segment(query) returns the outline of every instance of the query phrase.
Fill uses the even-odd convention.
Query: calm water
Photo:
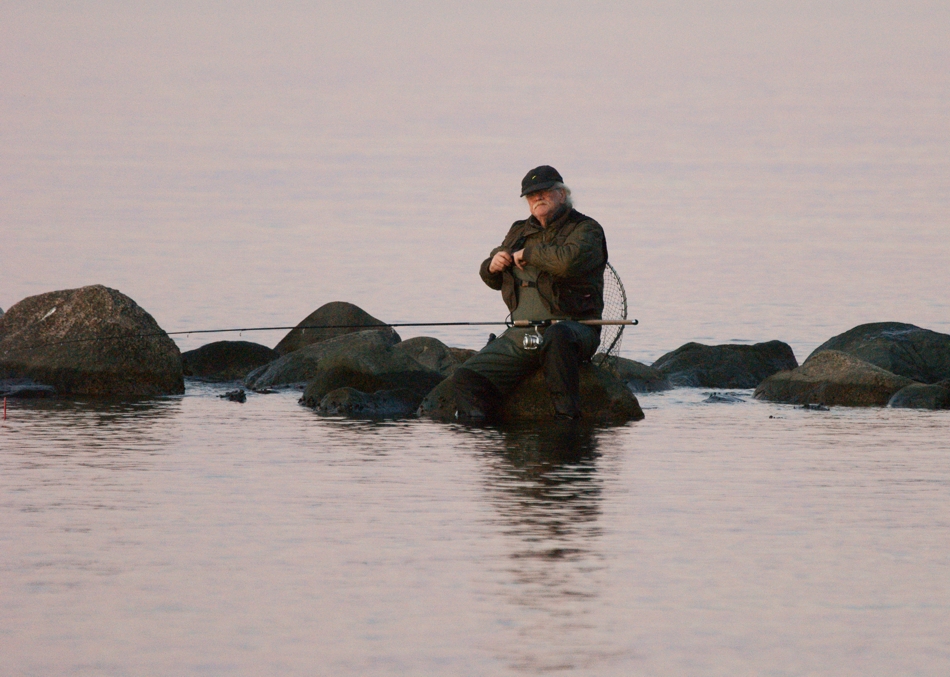
[[[132,296],[168,330],[294,324],[324,302],[347,299],[386,321],[501,320],[503,305],[476,277],[477,265],[526,207],[516,198],[522,173],[539,162],[556,165],[573,188],[578,207],[601,221],[640,326],[624,338],[623,355],[649,363],[685,342],[787,340],[800,360],[828,337],[864,322],[896,320],[950,333],[950,7],[945,2],[687,3],[347,3],[260,7],[237,3],[0,4],[0,308],[45,291],[102,282]],[[642,397],[646,421],[604,430],[472,430],[417,421],[375,423],[326,420],[297,405],[295,393],[251,397],[244,406],[217,398],[218,389],[191,384],[185,397],[136,404],[14,403],[0,435],[0,675],[292,674],[945,675],[950,671],[950,414],[871,409],[810,412],[765,403],[703,404],[704,392],[688,389]],[[459,346],[479,347],[487,331],[418,330]],[[180,338],[182,350],[201,346],[207,336]],[[274,346],[281,333],[242,336]]]
[[[2,428],[0,475],[3,602],[0,612],[3,674],[53,675],[240,674],[465,674],[940,675],[950,666],[949,445],[946,414],[878,410],[816,412],[760,403],[702,405],[702,391],[682,390],[642,398],[648,419],[625,427],[594,431],[474,430],[419,421],[374,423],[323,419],[296,404],[295,394],[251,396],[244,406],[222,400],[208,387],[191,387],[183,398],[114,407],[57,404],[17,407]]]

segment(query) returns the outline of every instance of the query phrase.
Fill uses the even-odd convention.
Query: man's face
[[[564,202],[566,198],[566,194],[564,190],[560,189],[550,189],[531,193],[525,196],[528,203],[531,214],[545,226],[549,217],[554,214],[557,210]]]

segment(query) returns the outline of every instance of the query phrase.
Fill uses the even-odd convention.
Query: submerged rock
[[[888,406],[896,408],[910,408],[934,410],[950,409],[950,381],[943,381],[937,384],[927,384],[913,383],[896,392],[889,400]]]
[[[344,387],[329,392],[321,400],[317,409],[320,414],[332,416],[344,416],[350,418],[406,418],[414,415],[420,401],[419,395],[406,389],[382,390],[370,394],[348,387]]]
[[[322,360],[335,354],[363,350],[382,350],[390,347],[394,342],[391,330],[369,330],[340,336],[296,350],[248,373],[244,381],[245,387],[255,391],[278,386],[302,385],[314,378],[318,372],[318,367]]]
[[[260,344],[244,341],[218,341],[181,354],[184,376],[198,378],[210,381],[230,381],[243,379],[249,372],[280,357],[276,351]]]
[[[356,306],[346,302],[331,302],[322,306],[306,317],[275,346],[276,352],[282,356],[307,346],[345,335],[365,331],[367,327],[377,326],[391,337],[390,343],[398,343],[401,339],[394,330]],[[305,328],[312,325],[323,326],[330,326],[335,328],[311,329]]]
[[[19,398],[21,399],[50,398],[56,397],[57,393],[55,388],[51,386],[34,383],[31,379],[23,378],[12,378],[10,379],[0,379],[0,397]]]
[[[674,387],[660,371],[650,366],[631,360],[617,356],[599,360],[596,355],[594,361],[600,366],[608,370],[624,382],[629,389],[635,393],[657,392],[671,389]]]
[[[707,398],[702,402],[707,403],[742,403],[747,401],[735,393],[722,393],[714,392],[708,394]]]
[[[184,393],[181,357],[178,347],[149,314],[121,292],[98,284],[77,289],[50,292],[27,298],[10,308],[0,320],[0,378],[30,378],[39,383],[52,386],[63,396],[77,395],[122,398],[177,394]]]
[[[754,388],[766,378],[778,372],[796,368],[798,364],[791,347],[784,342],[774,340],[752,345],[724,345],[708,346],[694,342],[688,343],[658,359],[652,366],[667,378],[672,385],[680,387],[733,388]]]
[[[580,393],[582,417],[587,420],[616,424],[645,418],[636,398],[623,382],[608,371],[591,364],[586,364],[581,367]],[[501,422],[554,420],[555,413],[541,370],[521,382],[515,391],[508,395],[500,408],[499,417]],[[420,416],[446,421],[454,421],[457,408],[453,379],[449,378],[438,385],[423,400],[418,411]]]
[[[247,398],[246,397],[246,392],[242,389],[235,389],[237,390],[232,390],[218,396],[219,397],[231,401],[241,403],[245,403]]]
[[[894,322],[883,322],[860,325],[827,341],[812,352],[808,359],[825,350],[834,350],[850,354],[895,374],[926,384],[931,384],[950,378],[950,335],[938,333],[909,324]]]
[[[800,368],[781,372],[770,377],[758,386],[754,393],[754,398],[783,403],[853,406],[884,406],[897,391],[913,382],[909,379],[892,373],[851,355],[837,351],[827,350],[813,355]]]

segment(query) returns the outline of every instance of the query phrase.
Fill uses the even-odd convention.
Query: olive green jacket
[[[498,251],[506,251],[512,254],[523,248],[525,261],[539,269],[537,288],[543,303],[553,314],[562,315],[575,319],[601,319],[603,308],[603,274],[608,258],[605,236],[602,227],[594,220],[570,207],[545,228],[533,217],[514,222],[501,245],[493,250],[480,267],[480,275],[489,288],[501,290],[503,299],[511,312],[517,307],[516,280],[510,268],[495,274],[489,272],[490,261]]]

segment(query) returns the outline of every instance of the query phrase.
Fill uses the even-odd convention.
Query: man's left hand
[[[524,270],[524,268],[527,262],[524,259],[524,249],[521,249],[513,254],[513,259],[514,265],[518,267],[520,270]]]

